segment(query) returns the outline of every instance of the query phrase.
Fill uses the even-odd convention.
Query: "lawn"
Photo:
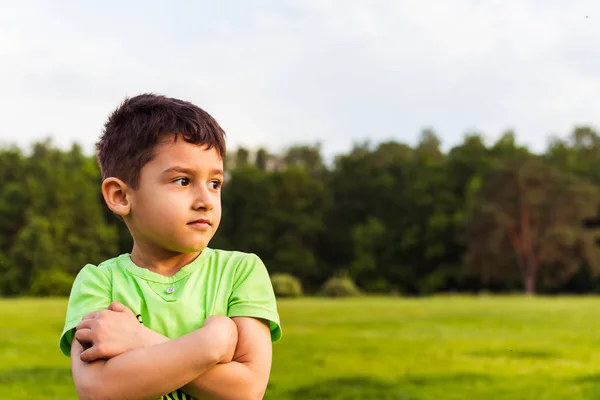
[[[600,297],[556,298],[485,297],[433,297],[424,299],[368,298],[341,300],[318,299],[279,300],[285,337],[274,346],[273,371],[266,399],[529,399],[600,399]],[[59,353],[57,345],[66,303],[64,299],[0,300],[0,392],[3,399],[75,399],[68,360]]]

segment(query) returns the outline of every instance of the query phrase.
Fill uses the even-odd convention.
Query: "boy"
[[[71,359],[74,384],[81,399],[206,399],[259,399],[263,397],[270,374],[273,342],[281,337],[280,321],[269,275],[262,261],[254,254],[210,249],[208,244],[218,228],[221,217],[220,191],[222,183],[225,152],[224,132],[214,119],[203,110],[188,102],[151,94],[144,94],[124,101],[109,118],[97,147],[97,156],[103,178],[101,189],[106,205],[125,222],[133,238],[132,254],[123,254],[97,265],[86,265],[77,275],[70,295],[64,328],[60,340],[60,350]]]

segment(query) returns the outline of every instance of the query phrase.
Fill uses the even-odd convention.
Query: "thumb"
[[[119,302],[113,302],[109,305],[108,309],[112,311],[119,312],[123,312],[130,311],[126,306]]]
[[[91,347],[81,352],[80,357],[81,361],[86,362],[91,362],[96,360],[100,358],[98,353],[98,349],[94,346]]]

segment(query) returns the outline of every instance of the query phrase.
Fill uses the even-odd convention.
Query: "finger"
[[[91,329],[83,329],[76,331],[76,332],[74,336],[80,343],[92,343],[93,341],[93,333]]]
[[[87,319],[79,322],[76,327],[76,330],[85,329],[92,329],[95,321],[91,319]]]
[[[97,316],[98,312],[99,311],[94,311],[96,312],[91,312],[87,314],[82,317],[82,320],[94,319]]]
[[[128,310],[129,310],[126,306],[119,302],[113,302],[109,305],[108,309],[112,311],[119,312],[125,312]]]
[[[121,303],[117,302],[113,302],[109,307],[109,310],[116,312],[127,313],[133,315],[134,315],[133,311],[129,308]]]
[[[73,340],[72,345],[72,350],[71,355],[75,355],[79,356],[80,354],[84,349],[84,345],[82,344],[77,340]]]
[[[92,319],[85,319],[87,320],[82,320],[77,324],[76,329],[92,329],[96,321]]]
[[[100,358],[100,354],[97,346],[93,346],[81,352],[80,357],[81,361],[85,362],[89,362],[94,361]]]

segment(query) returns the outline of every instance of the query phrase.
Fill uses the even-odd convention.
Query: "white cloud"
[[[478,129],[495,139],[505,128],[515,128],[519,140],[542,150],[548,134],[566,135],[576,123],[599,124],[600,50],[595,44],[600,34],[600,3],[589,1],[438,1],[290,1],[282,2],[187,3],[103,2],[101,9],[75,2],[0,4],[0,108],[0,140],[15,139],[23,144],[51,132],[62,146],[76,139],[90,149],[108,113],[127,95],[153,91],[192,100],[212,113],[228,131],[230,145],[266,145],[276,150],[289,143],[323,141],[326,152],[346,151],[354,140],[393,138],[414,143],[423,127],[431,127],[439,133],[446,147],[460,141],[467,130]]]

